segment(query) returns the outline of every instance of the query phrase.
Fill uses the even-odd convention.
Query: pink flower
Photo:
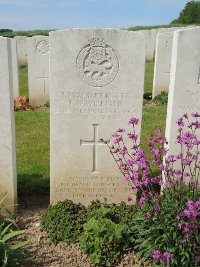
[[[160,129],[156,129],[156,134],[160,135],[162,133]]]
[[[156,211],[160,211],[160,205],[158,204],[157,203],[154,207],[155,212]]]
[[[139,119],[136,118],[132,118],[130,119],[128,124],[130,125],[130,124],[134,125],[138,125]]]
[[[134,140],[136,141],[138,137],[139,136],[133,133],[128,133],[130,134],[126,134],[128,135],[129,139]]]
[[[128,200],[129,202],[133,200],[132,199],[131,196],[128,196]]]
[[[146,214],[146,216],[149,220],[152,216],[151,211],[150,213],[149,210]]]
[[[125,129],[120,128],[115,132],[125,132]]]
[[[161,257],[161,252],[158,250],[154,250],[152,254],[152,258],[156,261],[159,261]]]

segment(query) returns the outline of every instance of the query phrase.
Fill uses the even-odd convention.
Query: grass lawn
[[[48,111],[31,111],[27,112],[15,112],[16,128],[16,139],[17,161],[18,187],[18,193],[49,193],[50,160],[49,143],[49,121],[50,117]],[[158,106],[145,105],[143,109],[143,113],[141,141],[145,150],[146,148],[146,140],[149,134],[153,133],[158,128],[165,130],[166,110],[166,105]],[[153,62],[146,63],[145,92],[151,92],[152,88],[153,66]],[[19,68],[20,75],[21,95],[27,95],[27,68]]]
[[[19,75],[20,91],[20,95],[23,96],[27,96],[28,94],[28,70],[27,66],[23,66],[19,68]]]
[[[150,93],[152,92],[153,84],[154,67],[154,61],[150,61],[146,63],[145,70],[145,75],[144,88],[144,92],[146,93]]]

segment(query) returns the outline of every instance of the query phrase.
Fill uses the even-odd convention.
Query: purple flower
[[[120,143],[122,140],[122,136],[118,135],[120,136],[115,137],[114,142],[116,144]]]
[[[160,211],[160,205],[158,204],[157,203],[154,207],[155,212],[156,211]]]
[[[196,118],[200,117],[200,114],[198,113],[194,113],[194,112],[190,115],[195,118]]]
[[[195,259],[196,262],[199,263],[200,263],[200,256],[196,256]]]
[[[119,133],[124,132],[125,132],[125,129],[120,128],[115,132],[121,132]]]
[[[130,125],[130,124],[134,125],[138,125],[139,119],[136,118],[132,118],[130,119],[128,124]]]
[[[161,257],[161,252],[158,250],[154,250],[152,254],[152,258],[156,261],[159,261]]]
[[[138,202],[139,206],[143,206],[142,205],[146,204],[146,199],[143,195],[139,200]]]
[[[181,116],[180,120],[179,118],[177,122],[175,122],[179,125],[177,126],[183,127],[184,126],[183,119]]]
[[[132,199],[131,196],[128,196],[128,200],[129,202],[133,200]]]
[[[160,135],[162,133],[160,129],[156,129],[156,134]]]
[[[126,134],[128,135],[129,139],[134,140],[136,141],[138,137],[139,136],[133,133],[128,133],[130,134]]]
[[[171,259],[173,256],[173,254],[167,251],[165,252],[164,252],[162,256],[162,260],[160,260],[164,263],[168,262],[170,258]]]
[[[151,211],[150,213],[149,210],[146,214],[146,216],[149,220],[152,216]]]

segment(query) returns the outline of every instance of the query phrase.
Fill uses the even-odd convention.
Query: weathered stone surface
[[[18,66],[17,57],[17,44],[15,39],[11,39],[11,43],[12,57],[12,65],[13,81],[13,94],[14,98],[19,96],[20,95],[19,80]]]
[[[190,114],[193,112],[200,112],[200,45],[200,28],[193,29],[177,31],[174,33],[172,53],[172,57],[170,79],[169,94],[167,114],[166,131],[166,136],[169,141],[169,149],[171,154],[177,152],[177,146],[175,146],[175,142],[177,134],[178,127],[176,124],[177,119],[182,116],[186,113]]]
[[[118,169],[107,147],[100,139],[110,140],[112,133],[119,128],[127,128],[127,123],[130,117],[134,116],[141,120],[143,95],[145,52],[145,43],[144,36],[134,32],[106,29],[102,30],[98,29],[76,29],[50,32],[50,94],[51,128],[50,132],[51,142],[51,178],[51,204],[61,200],[68,199],[88,205],[91,200],[98,199],[102,201],[106,198],[110,202],[127,201],[128,191],[127,184]],[[140,135],[140,125],[137,133]]]
[[[28,73],[29,95],[29,100],[31,105],[34,106],[38,106],[46,104],[49,99],[49,37],[47,36],[35,36],[28,39]]]
[[[14,119],[13,96],[12,71],[11,43],[11,39],[0,37],[0,71],[1,75],[0,84],[0,97],[1,101],[0,110],[0,157],[0,199],[7,193],[6,204],[12,205],[16,204],[17,198],[17,189],[16,166],[15,139],[15,126]]]
[[[156,51],[155,58],[154,72],[153,87],[153,92],[152,96],[153,98],[158,95],[163,91],[168,92],[169,88],[170,74],[171,64],[172,46],[173,40],[173,36],[174,32],[169,32],[165,33],[159,33],[157,37]]]
[[[26,65],[28,63],[27,54],[27,43],[28,37],[24,36],[15,36],[14,38],[17,42],[17,50],[18,60],[18,64],[22,66]]]

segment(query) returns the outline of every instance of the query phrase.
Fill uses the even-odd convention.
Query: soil
[[[33,258],[32,262],[27,265],[27,267],[94,267],[89,261],[87,257],[80,249],[79,244],[69,245],[63,242],[61,242],[56,245],[50,240],[47,233],[41,229],[40,221],[40,217],[42,213],[47,207],[46,203],[38,206],[31,206],[27,202],[26,205],[19,207],[18,214],[19,214],[17,223],[21,229],[25,229],[27,231],[23,237],[24,239],[28,239],[32,242],[26,247],[27,254]],[[132,252],[127,252],[119,262],[114,267],[139,267],[150,266],[147,264],[142,264],[136,256]]]

